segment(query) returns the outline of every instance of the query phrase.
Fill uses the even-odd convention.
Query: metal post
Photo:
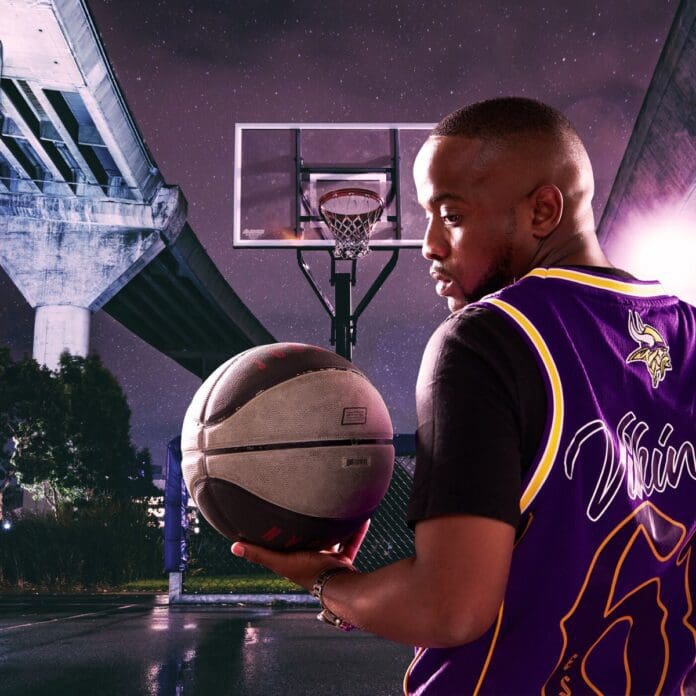
[[[181,596],[183,589],[183,572],[169,572],[169,585],[168,589],[169,603],[171,604],[177,602]]]
[[[395,238],[400,240],[402,236],[401,213],[400,171],[400,152],[399,131],[396,129],[391,129],[391,149],[393,169],[392,172],[392,182],[395,192],[395,220],[396,224],[395,231]]]
[[[352,313],[351,290],[351,273],[336,273],[333,278],[335,289],[335,317],[336,339],[336,353],[337,353],[348,360],[352,360]]]
[[[300,240],[302,231],[300,218],[301,214],[300,208],[302,196],[302,168],[303,164],[301,152],[301,133],[300,129],[294,129],[295,168],[296,192],[295,198],[294,221],[294,227],[296,238]]]

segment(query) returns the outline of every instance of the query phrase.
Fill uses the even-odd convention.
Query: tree
[[[13,363],[8,348],[0,348],[0,440],[2,447],[0,462],[9,477],[15,476],[20,483],[31,485],[51,480],[56,488],[49,500],[54,505],[58,495],[62,494],[60,483],[64,478],[65,445],[63,421],[66,405],[63,391],[52,372],[28,357]]]
[[[0,462],[26,488],[35,495],[46,498],[54,510],[59,503],[100,498],[122,499],[153,493],[151,460],[148,450],[136,450],[130,439],[130,412],[125,395],[114,377],[102,364],[98,356],[92,355],[85,358],[64,353],[61,357],[59,369],[55,374],[28,358],[13,363],[7,349],[0,349],[0,436],[4,445]]]
[[[137,497],[142,497],[162,494],[160,490],[155,487],[153,483],[153,477],[152,460],[150,452],[148,448],[139,449],[136,455],[136,471],[130,477],[130,491],[132,496]]]

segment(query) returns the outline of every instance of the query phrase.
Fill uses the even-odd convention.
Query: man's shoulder
[[[475,346],[482,341],[487,342],[491,340],[495,341],[501,338],[506,339],[514,330],[495,308],[485,303],[473,303],[449,315],[437,328],[433,336],[440,342],[453,342],[468,346]]]
[[[424,364],[430,364],[433,369],[445,370],[452,365],[482,365],[481,361],[498,373],[502,372],[507,373],[521,364],[530,362],[531,352],[514,325],[493,307],[484,303],[473,303],[451,314],[437,327],[430,340],[424,354]]]

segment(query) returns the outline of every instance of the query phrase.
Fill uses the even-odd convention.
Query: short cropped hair
[[[569,138],[579,140],[579,136],[572,125],[562,113],[549,105],[532,99],[520,97],[504,97],[478,102],[461,108],[444,117],[432,131],[431,136],[460,136],[491,141],[507,141],[523,139],[527,136],[545,135],[554,138]]]

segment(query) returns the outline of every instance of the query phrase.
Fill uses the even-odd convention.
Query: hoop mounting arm
[[[302,249],[297,248],[297,255],[298,264],[331,320],[331,345],[336,345],[336,352],[351,361],[352,357],[352,346],[356,345],[357,335],[357,321],[395,267],[398,260],[399,249],[392,250],[391,258],[382,269],[353,312],[352,308],[351,287],[355,285],[356,263],[353,259],[350,273],[337,273],[335,260],[331,252],[331,284],[335,289],[335,305],[325,296],[312,274],[309,265],[304,259]]]

